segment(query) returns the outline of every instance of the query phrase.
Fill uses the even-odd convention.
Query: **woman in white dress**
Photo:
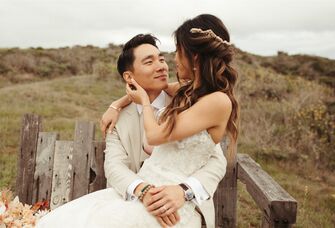
[[[238,119],[238,104],[234,96],[234,87],[238,75],[231,65],[233,54],[233,48],[229,41],[229,33],[221,20],[214,16],[205,13],[183,23],[174,33],[176,42],[176,55],[177,75],[179,80],[186,82],[176,88],[171,104],[167,106],[157,122],[146,92],[136,81],[132,79],[133,90],[127,84],[127,94],[133,101],[143,106],[144,125],[146,138],[148,143],[155,146],[150,158],[146,159],[138,174],[144,181],[149,180],[153,185],[147,185],[142,190],[139,199],[141,200],[154,184],[158,186],[174,183],[179,183],[204,165],[215,150],[216,145],[227,135],[230,139],[227,158],[228,164],[234,159],[235,153],[233,149],[237,139],[238,131],[237,125]],[[38,222],[37,227],[161,227],[157,219],[148,212],[141,202],[137,201],[126,201],[112,188],[108,188],[84,196],[70,202],[52,211]],[[201,217],[195,210],[195,204],[188,200],[178,211],[181,220],[174,227],[201,227]],[[105,143],[110,143],[108,135]]]

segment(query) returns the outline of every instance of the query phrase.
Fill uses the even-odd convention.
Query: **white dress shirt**
[[[189,177],[183,182],[191,188],[195,196],[196,197],[192,200],[197,206],[201,205],[202,201],[209,199],[209,195],[206,191],[202,185],[196,178],[192,177]],[[151,103],[151,105],[154,109],[155,113],[155,115],[165,108],[166,104],[166,99],[165,99],[167,95],[165,91],[162,91],[158,97]],[[137,179],[128,186],[127,191],[127,200],[137,200],[137,198],[134,194],[134,191],[136,187],[140,184],[144,182],[142,179]],[[141,115],[143,111],[143,109],[142,105],[137,105],[137,109],[139,114]]]

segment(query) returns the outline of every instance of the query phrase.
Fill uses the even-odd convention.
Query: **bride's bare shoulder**
[[[215,108],[220,109],[225,109],[223,110],[231,109],[232,105],[232,103],[229,97],[226,93],[221,92],[217,91],[219,92],[214,92],[204,96],[201,100],[208,105],[215,105]]]

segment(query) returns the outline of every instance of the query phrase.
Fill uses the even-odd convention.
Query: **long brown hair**
[[[200,69],[199,70],[200,77],[196,77],[179,89],[162,115],[160,120],[163,122],[167,121],[168,131],[170,134],[174,126],[177,115],[181,112],[187,109],[193,105],[202,97],[213,92],[220,91],[228,95],[232,103],[232,110],[227,124],[226,131],[230,137],[230,143],[228,153],[228,164],[235,159],[235,145],[237,140],[238,134],[239,105],[234,95],[234,87],[236,83],[238,75],[236,70],[232,67],[231,63],[234,54],[234,50],[233,46],[229,44],[230,38],[227,28],[220,19],[212,15],[206,14],[202,14],[192,19],[185,21],[174,33],[177,50],[183,54],[187,59],[192,70],[195,65],[193,60],[193,56],[197,55],[198,59],[197,63]],[[191,28],[201,29],[201,31],[208,31],[209,29],[213,32],[191,32]]]

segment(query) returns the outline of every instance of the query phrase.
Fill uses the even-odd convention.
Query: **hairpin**
[[[211,37],[220,42],[229,46],[231,45],[231,43],[225,40],[224,40],[220,37],[215,34],[211,29],[205,30],[205,31],[199,28],[191,28],[190,32],[193,33],[198,33],[207,35]]]

